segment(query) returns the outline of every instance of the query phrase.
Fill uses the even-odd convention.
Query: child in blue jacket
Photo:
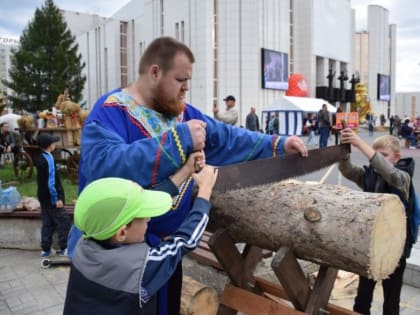
[[[64,310],[64,314],[158,314],[158,290],[165,285],[184,255],[197,247],[207,224],[210,207],[209,201],[217,175],[217,169],[204,165],[204,159],[200,159],[202,170],[198,173],[191,173],[199,188],[192,210],[177,231],[154,246],[150,246],[145,240],[147,224],[151,217],[160,216],[172,208],[172,196],[166,192],[154,190],[146,190],[136,183],[130,180],[112,177],[97,180],[89,184],[81,193],[76,203],[74,216],[75,224],[84,234],[77,246],[72,261]],[[195,170],[191,166],[197,163],[197,154],[192,154],[185,165],[175,176],[186,169]],[[170,186],[175,186],[176,179],[172,178],[169,183],[164,183],[157,189],[171,191]]]

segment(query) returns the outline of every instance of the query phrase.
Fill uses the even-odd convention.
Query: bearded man
[[[183,164],[191,153],[201,150],[205,151],[206,163],[213,165],[225,165],[287,153],[298,152],[307,157],[307,150],[302,140],[296,136],[286,137],[271,136],[234,127],[210,118],[191,105],[184,102],[185,94],[189,88],[188,83],[192,76],[193,52],[184,44],[168,37],[162,37],[154,40],[145,51],[140,61],[138,79],[127,87],[115,90],[102,96],[95,104],[84,125],[81,138],[81,153],[79,183],[80,192],[88,183],[103,177],[120,177],[133,180],[145,188],[166,184],[172,185],[175,194],[172,210],[160,217],[152,219],[148,224],[147,239],[149,243],[157,242],[173,232],[181,225],[192,205],[192,196],[193,180],[188,176],[172,176]],[[167,284],[167,288],[160,291],[159,296],[160,314],[179,314],[182,279],[182,265],[174,266],[177,270]],[[68,252],[70,257],[82,232],[73,227],[68,242]]]

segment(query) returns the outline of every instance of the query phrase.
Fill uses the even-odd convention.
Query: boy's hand
[[[369,160],[374,156],[375,152],[370,145],[369,145],[358,136],[352,129],[348,128],[341,130],[341,143],[346,144],[350,144],[354,146],[360,150]]]
[[[172,176],[170,176],[171,181],[178,187],[188,178],[197,170],[203,168],[205,164],[205,155],[203,150],[196,152],[192,153],[189,155],[187,160],[183,166]]]
[[[198,195],[196,196],[209,200],[215,183],[218,175],[218,169],[212,166],[206,165],[205,165],[199,173],[195,173],[191,175],[199,187]]]
[[[361,140],[359,136],[350,128],[346,128],[341,131],[341,143],[346,144],[350,144],[355,146],[358,147],[363,140]]]
[[[195,172],[199,172],[205,165],[205,155],[203,150],[195,152],[189,155],[189,156],[186,163],[184,164],[183,168],[185,167],[190,176],[192,174]]]
[[[63,201],[62,200],[58,200],[56,203],[56,208],[63,208],[64,204],[63,206]]]

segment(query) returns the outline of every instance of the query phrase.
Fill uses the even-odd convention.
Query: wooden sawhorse
[[[321,266],[312,290],[293,252],[286,247],[282,247],[274,256],[271,265],[276,276],[280,282],[281,286],[277,285],[265,280],[254,277],[253,273],[258,263],[262,258],[262,250],[258,247],[246,245],[242,255],[238,250],[235,243],[225,229],[215,231],[208,241],[208,245],[230,279],[231,283],[227,284],[221,296],[218,315],[233,315],[239,311],[249,315],[260,315],[283,314],[288,315],[305,314],[322,315],[326,314],[337,315],[349,315],[358,313],[327,303],[334,285],[338,270],[331,267]],[[288,304],[284,300],[290,301],[292,305]]]

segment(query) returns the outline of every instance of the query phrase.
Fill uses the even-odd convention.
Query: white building
[[[420,92],[396,92],[394,99],[394,114],[399,116],[401,118],[406,117],[406,116],[412,119],[420,116]]]
[[[309,96],[316,97],[318,87],[325,88],[328,84],[327,76],[330,69],[336,74],[333,80],[334,87],[339,88],[338,77],[342,71],[347,71],[349,78],[356,69],[355,64],[354,16],[349,0],[168,0],[132,0],[119,10],[110,18],[70,11],[62,11],[69,28],[76,37],[83,60],[87,64],[83,71],[87,78],[83,99],[91,107],[100,95],[115,88],[125,86],[136,79],[139,60],[144,50],[153,39],[160,36],[171,36],[186,43],[192,50],[196,58],[187,101],[211,116],[213,106],[217,105],[224,109],[223,97],[231,94],[236,97],[242,125],[251,106],[255,106],[258,112],[274,103],[286,91],[262,88],[263,75],[262,48],[287,55],[287,74],[303,74],[309,86]],[[378,6],[369,6],[369,21],[368,28],[369,38],[368,87],[369,91],[376,91],[378,73],[390,75],[393,93],[395,85],[395,40],[389,40],[395,38],[395,26],[388,26],[388,11]],[[376,114],[386,113],[387,102],[378,102],[371,96]],[[344,87],[349,90],[350,85],[348,80]]]
[[[18,47],[18,42],[16,39],[4,37],[0,37],[0,104],[6,101],[6,95],[12,95],[13,91],[6,87],[1,81],[4,80],[10,81],[9,71],[10,67],[10,58],[12,49]]]
[[[395,87],[396,73],[395,69],[396,61],[396,24],[389,24],[389,11],[383,7],[376,5],[368,5],[368,27],[367,31],[357,32],[355,35],[355,71],[359,72],[360,76],[360,81],[366,85],[373,111],[378,116],[383,113],[387,118],[395,113]],[[379,74],[390,83],[390,100],[380,100],[378,96],[379,78]]]
[[[81,53],[87,65],[85,72],[88,79],[86,84],[85,97],[90,106],[99,96],[111,89],[123,86],[136,79],[139,59],[146,46],[155,38],[161,36],[172,36],[186,43],[194,52],[196,59],[187,100],[205,113],[210,114],[214,105],[224,107],[223,98],[230,94],[236,97],[242,125],[251,106],[255,106],[258,112],[273,103],[285,91],[262,88],[262,48],[287,54],[289,60],[287,69],[289,74],[298,73],[304,75],[309,85],[310,96],[314,97],[317,86],[326,85],[326,77],[331,66],[338,73],[345,68],[350,74],[353,70],[353,50],[354,16],[348,0],[198,0],[133,0],[103,23],[86,32],[77,36]]]

